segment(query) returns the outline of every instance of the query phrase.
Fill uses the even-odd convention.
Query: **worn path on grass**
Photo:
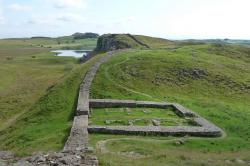
[[[127,91],[132,93],[139,94],[139,95],[147,97],[157,101],[163,102],[165,102],[161,100],[154,97],[154,96],[138,91],[135,90],[125,86],[125,85],[117,83],[117,82],[113,80],[109,73],[111,66],[109,66],[105,68],[105,77],[116,86],[121,88]],[[111,67],[116,66],[117,66],[125,63],[130,60],[130,57],[126,57],[126,59],[121,62],[115,64]]]

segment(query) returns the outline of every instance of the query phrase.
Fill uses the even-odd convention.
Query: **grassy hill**
[[[96,150],[100,164],[104,166],[123,165],[141,165],[145,166],[160,165],[245,165],[250,162],[250,139],[250,103],[250,48],[234,45],[226,45],[222,43],[205,44],[188,42],[177,42],[144,36],[123,34],[105,35],[98,40],[97,50],[106,51],[112,49],[132,48],[118,53],[102,65],[97,74],[92,86],[91,94],[93,98],[109,98],[177,102],[198,113],[224,130],[225,134],[222,138],[162,137],[123,136],[99,134],[91,134],[89,141]],[[33,152],[42,151],[55,151],[61,149],[69,133],[76,104],[79,84],[87,70],[102,54],[98,55],[83,65],[79,65],[76,59],[68,57],[55,57],[49,52],[50,48],[40,47],[41,43],[47,47],[58,48],[65,44],[66,47],[70,45],[65,38],[60,39],[64,44],[58,45],[55,39],[26,39],[30,42],[11,40],[0,40],[0,74],[1,78],[0,87],[0,115],[1,119],[0,144],[0,149],[13,151],[20,155],[27,155]],[[92,123],[103,124],[104,115],[100,112],[96,112],[96,118]],[[157,117],[161,114],[159,110],[153,115]],[[122,114],[116,114],[117,119]],[[135,113],[136,118],[141,114]]]

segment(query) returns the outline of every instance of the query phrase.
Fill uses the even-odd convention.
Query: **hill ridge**
[[[134,36],[130,34],[126,34],[136,42],[141,45],[149,49],[151,48],[146,44],[140,41]]]

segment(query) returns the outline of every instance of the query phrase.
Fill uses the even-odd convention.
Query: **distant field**
[[[238,160],[249,161],[250,155],[250,146],[249,142],[250,134],[250,72],[248,48],[237,46],[227,46],[214,44],[192,45],[193,44],[174,49],[154,50],[135,50],[119,53],[106,63],[102,65],[92,85],[92,97],[97,98],[126,99],[177,102],[198,113],[224,130],[226,134],[221,138],[183,138],[120,136],[96,134],[91,134],[90,138],[93,146],[96,146],[98,156],[102,165],[117,165],[114,163],[120,163],[120,165],[206,165],[240,165]],[[177,142],[182,139],[182,144]],[[104,147],[107,150],[101,152]]]
[[[70,36],[69,37],[49,38],[39,38],[31,39],[27,38],[19,39],[6,39],[0,40],[0,49],[5,49],[12,48],[10,49],[17,48],[40,48],[59,49],[94,49],[96,45],[97,40],[96,38],[88,39],[79,39],[77,40]]]

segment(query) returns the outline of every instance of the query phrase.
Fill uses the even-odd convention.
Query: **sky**
[[[0,38],[26,37],[37,36],[49,36],[54,37],[68,35],[78,32],[93,32],[101,34],[108,33],[127,33],[145,35],[173,39],[222,39],[226,38],[233,39],[250,39],[250,0],[0,0]]]

